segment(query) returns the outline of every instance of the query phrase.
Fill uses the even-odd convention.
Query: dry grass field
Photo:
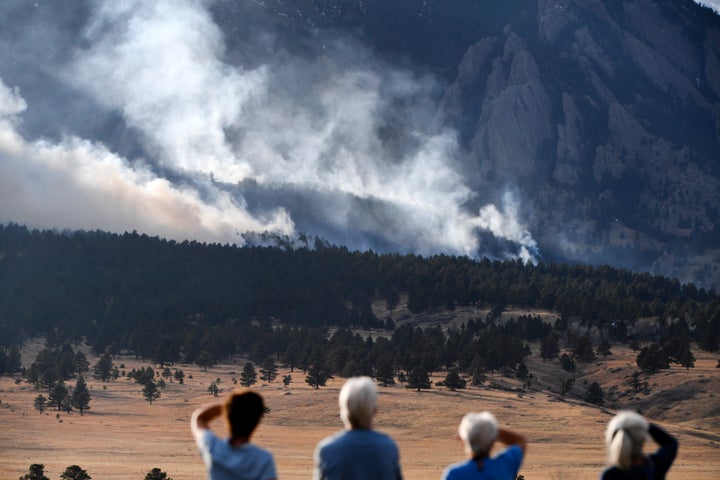
[[[232,379],[239,376],[244,360],[237,359],[231,364],[219,365],[205,372],[193,365],[173,365],[186,373],[186,384],[168,383],[160,398],[151,405],[142,398],[140,386],[124,376],[107,384],[88,378],[92,396],[91,410],[82,416],[75,412],[67,414],[49,410],[42,414],[33,408],[33,400],[39,393],[26,383],[15,383],[10,377],[0,377],[0,478],[14,480],[25,473],[31,463],[44,463],[47,477],[56,480],[68,465],[79,464],[96,480],[141,480],[152,467],[159,467],[175,480],[204,479],[204,469],[189,431],[189,416],[196,406],[212,400],[206,388],[219,378],[222,395],[234,389]],[[462,459],[462,448],[454,433],[461,418],[467,411],[491,410],[502,424],[527,435],[530,449],[520,472],[527,479],[596,479],[604,464],[603,429],[614,411],[559,397],[553,387],[559,366],[540,362],[535,354],[527,364],[537,380],[530,390],[521,391],[519,381],[498,375],[487,379],[506,389],[474,387],[453,393],[439,386],[419,393],[399,386],[380,387],[380,408],[375,427],[393,436],[399,445],[404,474],[407,479],[439,478],[445,465]],[[609,386],[616,382],[613,398],[646,403],[643,411],[680,438],[680,454],[669,474],[670,479],[695,480],[713,478],[720,470],[720,369],[716,368],[718,357],[695,352],[698,357],[696,367],[688,372],[675,366],[650,378],[651,394],[642,399],[625,392],[626,376],[633,372],[634,353],[619,349],[614,355],[586,368],[576,382],[580,390],[585,380],[596,378]],[[292,384],[284,389],[280,377],[290,372],[280,369],[277,382],[256,384],[271,410],[255,434],[254,442],[273,451],[281,479],[310,479],[314,446],[321,438],[340,429],[336,399],[343,379],[332,379],[324,389],[312,390],[305,382],[301,371],[292,372]],[[148,366],[133,357],[115,357],[114,362],[127,370]],[[41,344],[36,343],[23,350],[23,363],[30,364]],[[221,421],[216,428],[225,431]],[[92,365],[97,357],[88,356]]]

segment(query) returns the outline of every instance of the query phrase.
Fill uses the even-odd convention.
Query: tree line
[[[312,371],[320,378],[326,375],[381,374],[388,371],[409,373],[419,365],[429,372],[454,368],[473,377],[477,372],[519,368],[528,352],[527,342],[540,341],[552,352],[552,344],[561,341],[568,346],[568,361],[586,361],[611,342],[650,342],[641,358],[644,372],[661,369],[673,362],[692,363],[689,341],[708,351],[717,351],[720,328],[720,303],[715,292],[659,276],[605,267],[578,265],[533,264],[441,255],[429,257],[352,251],[318,241],[310,248],[250,247],[171,241],[134,233],[36,231],[16,224],[0,225],[0,366],[6,374],[18,370],[18,344],[30,337],[44,336],[52,349],[87,341],[97,354],[128,352],[162,365],[181,361],[209,367],[220,359],[244,354],[258,364],[273,356],[290,366]],[[462,305],[489,306],[490,314],[444,332],[440,327],[421,329],[406,325],[396,328],[391,313],[404,295],[413,314]],[[496,322],[508,305],[549,309],[558,313],[554,326],[533,317]],[[365,339],[352,333],[354,327],[385,329],[389,338]],[[570,322],[602,333],[598,340],[567,331]],[[656,330],[643,332],[634,327],[641,318],[655,318]],[[372,303],[382,301],[390,313],[382,320],[373,314]],[[71,359],[63,359],[64,366],[54,373],[61,380],[69,371]],[[58,379],[30,377],[47,387]]]
[[[248,347],[242,354],[247,360],[238,378],[233,377],[232,382],[249,388],[259,381],[274,382],[278,374],[278,362],[291,371],[303,370],[306,383],[317,389],[333,377],[370,376],[384,386],[399,384],[418,390],[432,388],[431,374],[445,371],[445,377],[435,385],[454,390],[486,383],[490,374],[497,373],[522,379],[524,389],[532,386],[533,376],[525,360],[535,352],[543,362],[556,362],[569,375],[558,388],[562,397],[571,394],[578,365],[595,362],[598,357],[609,357],[616,342],[626,343],[637,352],[636,363],[638,368],[629,385],[636,391],[648,391],[647,382],[643,383],[639,374],[651,375],[676,363],[688,369],[694,367],[695,356],[692,351],[690,325],[683,319],[675,320],[650,340],[640,342],[635,335],[626,336],[623,329],[590,330],[559,317],[550,323],[536,314],[502,319],[497,308],[481,319],[470,318],[467,322],[445,328],[435,325],[422,328],[406,322],[381,336],[366,336],[347,328],[274,327],[266,324],[251,325],[233,333],[244,338]],[[26,381],[42,392],[35,400],[35,409],[55,408],[59,411],[77,410],[82,414],[89,409],[90,396],[83,375],[91,374],[104,383],[125,376],[139,383],[144,398],[151,403],[160,396],[168,380],[184,384],[184,371],[160,360],[156,364],[157,370],[148,366],[126,372],[123,363],[117,368],[109,351],[102,354],[91,368],[84,354],[67,343],[58,348],[48,347],[40,351],[28,368],[20,370]],[[580,398],[592,403],[603,404],[602,386],[593,382]],[[205,349],[194,362],[206,371],[219,361]],[[208,386],[208,394],[218,395],[217,380]],[[285,388],[293,381],[291,374],[281,377]],[[65,381],[77,379],[75,388],[67,387]]]
[[[151,403],[161,396],[161,392],[166,386],[167,381],[176,381],[180,384],[184,384],[185,375],[183,370],[166,366],[157,371],[149,366],[131,370],[126,372],[124,364],[116,366],[109,352],[102,354],[92,368],[84,353],[79,350],[75,351],[70,344],[66,343],[60,348],[47,347],[41,350],[28,368],[20,368],[17,372],[23,375],[27,383],[32,384],[37,391],[46,393],[47,397],[41,393],[34,400],[34,408],[41,412],[48,408],[54,408],[58,411],[70,412],[76,409],[81,415],[90,408],[91,396],[84,378],[90,373],[97,379],[105,383],[123,376],[132,379],[142,387],[141,392],[145,400]],[[75,388],[67,386],[66,381],[76,379]]]

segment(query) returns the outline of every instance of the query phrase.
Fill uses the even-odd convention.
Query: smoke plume
[[[452,128],[430,128],[441,81],[428,75],[384,63],[355,39],[324,36],[310,55],[296,55],[273,43],[273,31],[262,37],[267,53],[261,60],[227,48],[228,34],[216,24],[206,2],[160,0],[156,1],[99,2],[91,6],[77,31],[44,37],[44,42],[67,41],[65,52],[46,59],[55,65],[35,65],[49,77],[42,87],[6,66],[0,73],[18,81],[0,79],[0,219],[48,228],[138,230],[168,238],[243,243],[242,233],[267,231],[290,236],[308,232],[354,248],[380,248],[429,254],[440,252],[475,256],[484,253],[479,233],[488,232],[512,245],[501,256],[532,261],[538,254],[536,242],[521,220],[520,202],[507,193],[499,208],[491,203],[473,212],[468,207],[478,200],[466,183],[460,164],[462,152]],[[19,52],[21,66],[31,64],[34,39],[25,34],[17,40],[2,36],[3,52]],[[28,27],[56,33],[70,26],[52,24],[53,15],[27,16]],[[67,95],[67,105],[35,94],[51,85],[57,96]],[[67,109],[41,113],[63,126],[47,129],[36,109]],[[63,112],[73,112],[65,122]]]

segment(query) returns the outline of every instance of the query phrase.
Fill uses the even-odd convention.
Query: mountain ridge
[[[498,200],[507,189],[521,197],[523,214],[546,259],[611,264],[670,275],[716,288],[720,283],[720,219],[716,205],[720,205],[720,179],[716,152],[720,150],[720,26],[717,14],[692,2],[653,2],[646,0],[618,3],[540,0],[511,2],[504,11],[497,2],[479,6],[405,2],[406,10],[373,2],[355,2],[340,6],[311,1],[264,3],[263,8],[314,37],[321,28],[358,35],[382,55],[423,65],[449,81],[438,101],[434,127],[453,126],[464,149],[462,169],[476,196],[472,205]],[[433,35],[449,25],[457,27],[448,38]],[[460,19],[483,19],[478,27]]]
[[[498,259],[603,264],[664,275],[718,289],[720,282],[720,16],[693,2],[634,0],[625,2],[520,0],[479,2],[287,0],[115,6],[77,2],[7,2],[0,13],[0,106],[2,138],[19,138],[22,146],[0,144],[7,179],[0,191],[0,219],[45,228],[144,232],[168,238],[242,244],[246,235],[268,231],[283,236],[312,235],[356,249],[431,255],[439,253]],[[86,171],[118,182],[88,182],[79,176]]]

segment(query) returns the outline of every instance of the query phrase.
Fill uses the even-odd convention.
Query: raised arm
[[[200,407],[194,411],[191,417],[191,429],[196,439],[202,432],[202,430],[206,430],[210,428],[209,425],[212,420],[220,416],[223,408],[221,403],[210,403]]]
[[[676,439],[671,435],[657,425],[651,423],[649,427],[649,433],[655,442],[662,446],[669,446],[673,445],[677,448],[678,443]]]
[[[678,441],[671,435],[657,425],[651,423],[648,432],[653,439],[660,447],[651,457],[655,463],[657,469],[667,473],[676,456],[678,448]]]
[[[518,445],[523,452],[523,456],[526,452],[527,446],[526,438],[521,435],[501,427],[498,430],[498,435],[497,440],[507,445]]]

